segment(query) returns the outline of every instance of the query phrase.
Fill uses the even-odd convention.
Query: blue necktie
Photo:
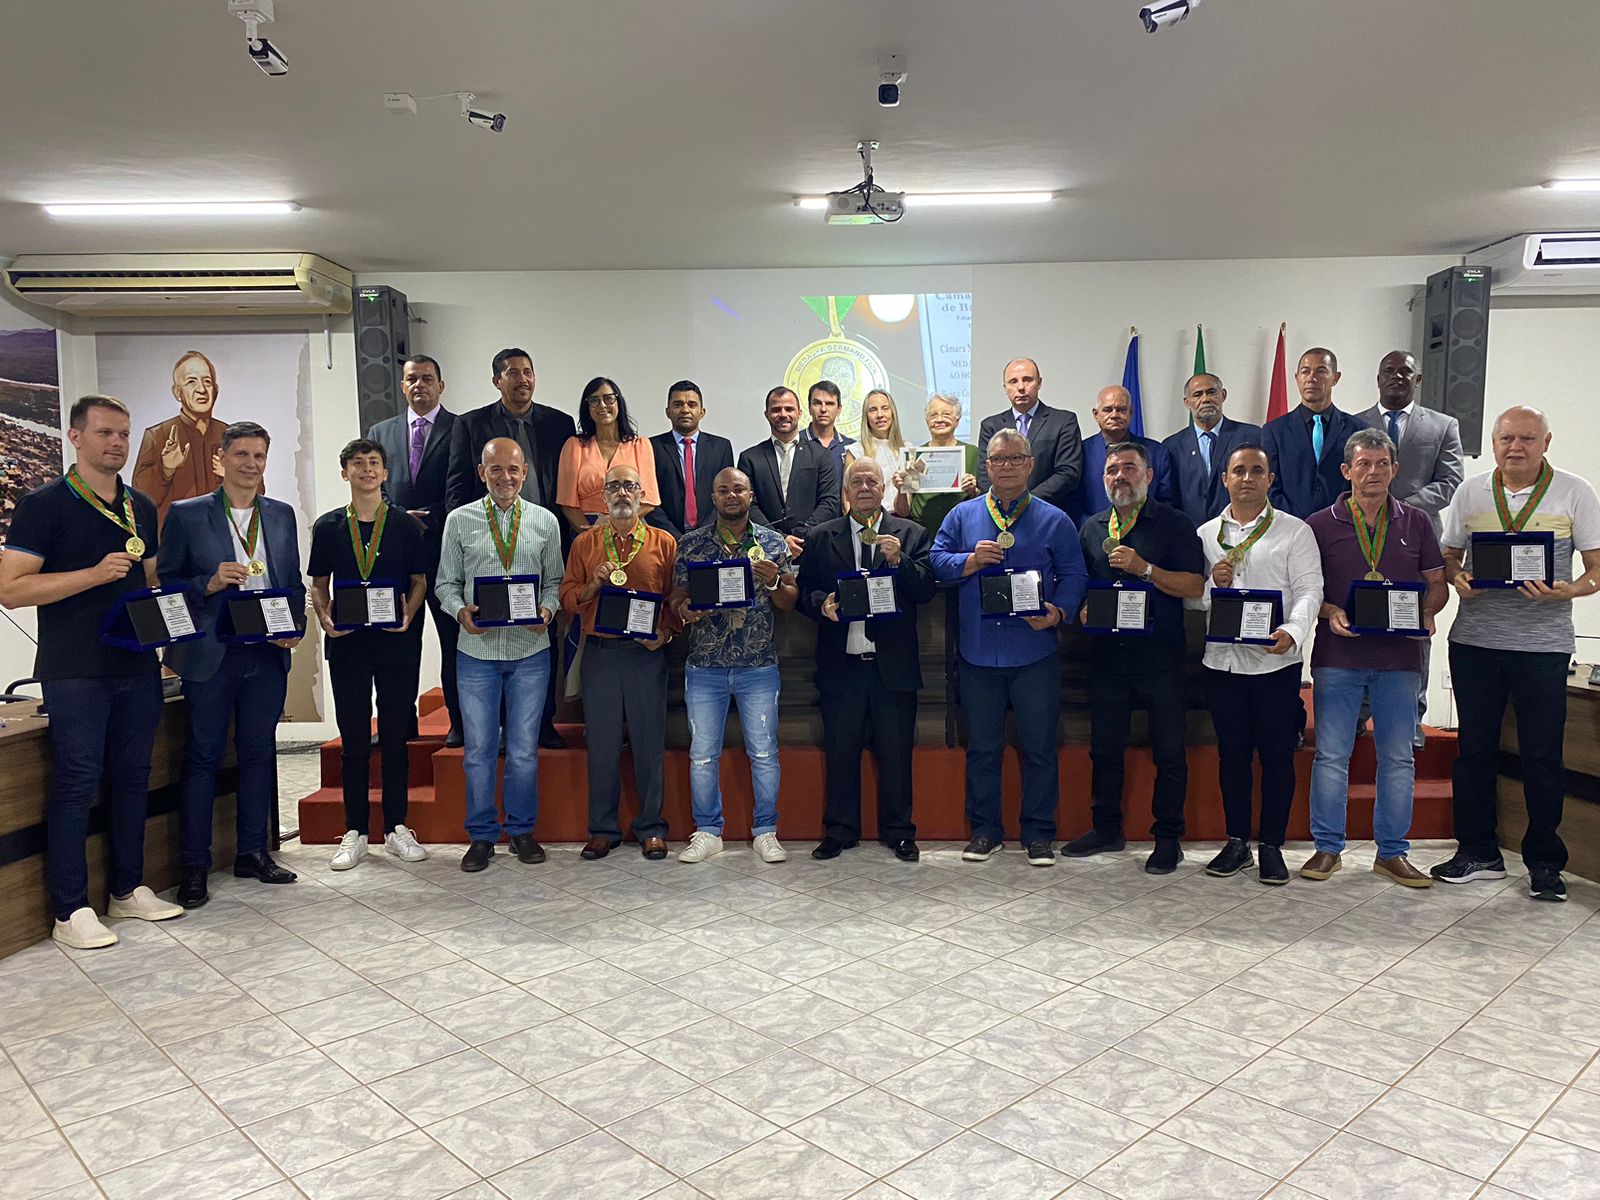
[[[1214,431],[1204,431],[1199,436],[1199,444],[1200,452],[1204,462],[1208,479],[1212,473],[1212,456],[1216,435]]]
[[[1323,419],[1322,414],[1313,414],[1312,443],[1315,461],[1319,462],[1323,455],[1325,437],[1324,439]]]
[[[1031,423],[1031,413],[1017,413],[1017,430],[1025,439],[1028,435],[1029,427]]]
[[[1400,433],[1399,416],[1398,412],[1391,412],[1387,414],[1388,430],[1388,434],[1391,440],[1395,445],[1397,453],[1400,441]]]

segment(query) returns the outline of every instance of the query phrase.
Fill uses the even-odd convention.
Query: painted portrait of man
[[[220,444],[227,422],[217,417],[214,410],[219,390],[216,370],[211,360],[199,350],[186,350],[173,366],[171,391],[180,408],[177,415],[144,430],[133,476],[133,486],[154,501],[161,522],[174,502],[212,492],[220,483]]]

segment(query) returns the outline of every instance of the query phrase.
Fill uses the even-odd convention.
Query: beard
[[[632,498],[625,496],[616,496],[608,499],[608,512],[611,517],[618,520],[630,520],[636,518],[638,510],[638,503]]]

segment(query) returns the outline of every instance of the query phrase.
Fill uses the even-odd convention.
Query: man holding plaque
[[[1030,865],[1053,867],[1059,788],[1058,731],[1061,680],[1056,629],[1078,610],[1087,577],[1075,527],[1059,507],[1035,502],[1027,484],[1036,467],[1027,439],[1013,428],[993,432],[984,464],[990,483],[985,495],[959,504],[945,517],[929,555],[937,579],[958,582],[959,630],[957,667],[961,702],[967,725],[966,768],[966,815],[971,837],[962,854],[964,861],[985,861],[1002,848],[1001,777],[1007,707],[1015,713],[1022,773],[1020,838]]]
[[[785,538],[773,529],[751,523],[752,488],[744,471],[729,468],[718,474],[712,487],[717,520],[686,533],[678,543],[671,603],[688,631],[689,649],[685,670],[685,699],[690,730],[690,785],[696,829],[688,846],[679,853],[679,862],[697,863],[723,851],[724,820],[719,765],[729,700],[736,702],[751,770],[754,799],[752,826],[754,852],[766,863],[784,862],[788,856],[777,837],[777,800],[780,777],[777,736],[779,673],[774,645],[774,608],[792,612],[798,595]],[[697,601],[690,567],[708,563],[714,589],[708,602]],[[748,573],[729,564],[748,563]]]
[[[333,870],[349,870],[367,856],[371,824],[369,794],[373,697],[375,691],[381,764],[383,843],[387,853],[403,861],[422,861],[427,855],[405,823],[408,805],[408,741],[421,648],[420,626],[412,628],[425,599],[429,563],[421,522],[384,498],[388,476],[386,452],[379,442],[363,438],[351,441],[340,451],[341,473],[350,486],[350,503],[322,515],[312,526],[309,565],[312,608],[323,631],[341,743],[341,774],[346,830],[330,864]]]
[[[601,859],[622,843],[619,815],[624,726],[631,748],[640,810],[630,827],[645,859],[665,859],[667,826],[661,815],[665,739],[667,660],[662,651],[671,635],[658,611],[656,634],[650,637],[621,635],[596,629],[602,601],[638,593],[662,599],[671,591],[677,547],[672,535],[639,519],[643,493],[641,477],[633,466],[619,464],[608,469],[603,483],[608,516],[573,539],[560,589],[561,608],[580,620],[585,637],[580,668],[588,758],[590,839],[580,854],[586,860]]]
[[[454,614],[462,630],[457,649],[457,674],[464,726],[468,848],[461,861],[461,870],[473,873],[487,868],[502,832],[509,836],[511,850],[523,863],[542,863],[547,855],[532,833],[537,814],[538,730],[552,666],[549,631],[563,575],[560,526],[554,515],[522,494],[528,470],[518,441],[498,436],[484,444],[478,471],[488,494],[454,509],[446,519],[437,584],[440,606]],[[504,825],[496,809],[496,772],[503,714],[505,743],[503,787]]]
[[[1091,639],[1090,685],[1093,828],[1062,847],[1069,858],[1124,849],[1123,823],[1124,763],[1134,708],[1144,708],[1156,774],[1152,797],[1154,849],[1145,862],[1147,873],[1170,874],[1183,859],[1180,840],[1185,830],[1184,801],[1187,781],[1184,599],[1198,599],[1204,591],[1205,558],[1194,526],[1183,513],[1149,495],[1155,476],[1145,444],[1138,441],[1107,445],[1102,480],[1111,507],[1086,522],[1079,536],[1090,578],[1111,585],[1117,597],[1119,633],[1102,633]],[[1101,624],[1091,617],[1095,599],[1092,591],[1082,618],[1088,627]],[[1120,611],[1123,605],[1143,610],[1132,615]]]
[[[260,494],[271,440],[267,430],[253,421],[229,424],[221,438],[222,485],[215,493],[175,502],[165,521],[157,564],[163,584],[185,584],[202,599],[201,622],[211,637],[170,647],[165,664],[183,678],[190,725],[180,796],[180,882],[175,898],[185,909],[206,904],[216,782],[232,722],[238,778],[234,875],[270,884],[292,884],[297,875],[275,863],[268,850],[269,813],[276,800],[276,729],[286,697],[290,650],[303,637],[306,594],[300,566],[296,515],[292,505]]]
[[[883,512],[884,486],[881,467],[873,458],[852,461],[844,473],[849,515],[815,527],[799,573],[800,608],[818,624],[817,673],[827,759],[824,836],[811,857],[830,860],[858,843],[861,829],[861,757],[870,740],[876,761],[878,784],[878,837],[902,862],[919,860],[912,814],[912,762],[918,689],[922,686],[915,606],[931,601],[937,588],[928,554],[932,539],[917,523]]]
[[[1434,632],[1435,618],[1448,599],[1442,559],[1429,514],[1393,498],[1389,491],[1395,468],[1395,448],[1385,431],[1364,427],[1347,439],[1342,470],[1351,490],[1308,520],[1321,554],[1324,592],[1312,662],[1317,744],[1310,793],[1311,828],[1316,851],[1300,870],[1302,878],[1321,881],[1341,869],[1346,837],[1348,767],[1363,697],[1370,703],[1377,758],[1377,788],[1373,814],[1375,873],[1408,888],[1429,887],[1433,881],[1407,859],[1414,790],[1413,740],[1417,718],[1416,701],[1422,642]]]
[[[1520,847],[1533,899],[1564,902],[1567,890],[1560,874],[1568,855],[1559,833],[1565,789],[1564,748],[1568,664],[1575,646],[1571,601],[1600,592],[1600,503],[1588,481],[1549,464],[1550,429],[1543,412],[1515,406],[1496,418],[1490,439],[1497,469],[1467,479],[1445,512],[1443,540],[1446,571],[1461,602],[1450,631],[1450,663],[1459,718],[1460,754],[1454,766],[1454,819],[1458,850],[1451,859],[1432,868],[1433,877],[1450,884],[1506,877],[1498,842],[1497,776],[1501,730],[1508,702],[1515,710],[1528,826]],[[1583,571],[1574,578],[1574,557],[1581,557]]]
[[[1271,464],[1260,446],[1246,445],[1234,450],[1221,470],[1230,502],[1219,515],[1201,526],[1199,534],[1209,572],[1200,606],[1210,612],[1211,628],[1204,654],[1206,696],[1217,737],[1220,785],[1229,841],[1206,867],[1206,874],[1224,878],[1252,866],[1253,758],[1260,760],[1259,879],[1265,885],[1283,885],[1290,879],[1281,853],[1294,794],[1299,692],[1305,648],[1322,604],[1323,584],[1319,544],[1303,520],[1270,507]],[[1220,639],[1224,628],[1236,635],[1231,642]],[[1227,607],[1234,606],[1233,621],[1227,620]]]
[[[101,642],[101,624],[129,594],[156,586],[157,516],[154,504],[119,479],[130,449],[131,427],[127,407],[113,397],[92,395],[77,400],[70,409],[68,438],[76,453],[76,465],[62,478],[35,489],[18,500],[4,553],[0,555],[0,603],[6,608],[37,607],[37,645],[34,674],[41,681],[54,761],[54,782],[47,809],[47,884],[54,917],[53,939],[76,950],[110,946],[118,940],[90,908],[85,847],[91,812],[104,775],[109,799],[106,829],[111,852],[109,916],[158,920],[181,916],[181,908],[161,901],[141,882],[152,746],[162,711],[162,691],[155,651],[124,649]]]

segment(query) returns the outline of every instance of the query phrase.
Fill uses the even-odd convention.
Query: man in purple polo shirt
[[[1341,470],[1351,490],[1307,520],[1321,551],[1324,592],[1312,661],[1317,744],[1310,793],[1311,825],[1316,851],[1299,872],[1304,879],[1325,880],[1340,869],[1345,842],[1349,760],[1363,696],[1371,706],[1378,763],[1373,823],[1377,852],[1372,871],[1406,887],[1431,887],[1432,880],[1407,859],[1414,790],[1413,738],[1417,721],[1416,701],[1423,639],[1381,634],[1356,635],[1345,607],[1357,580],[1426,583],[1420,606],[1421,621],[1429,636],[1448,597],[1443,559],[1429,513],[1391,498],[1388,490],[1395,471],[1395,445],[1384,431],[1367,427],[1347,438]]]

